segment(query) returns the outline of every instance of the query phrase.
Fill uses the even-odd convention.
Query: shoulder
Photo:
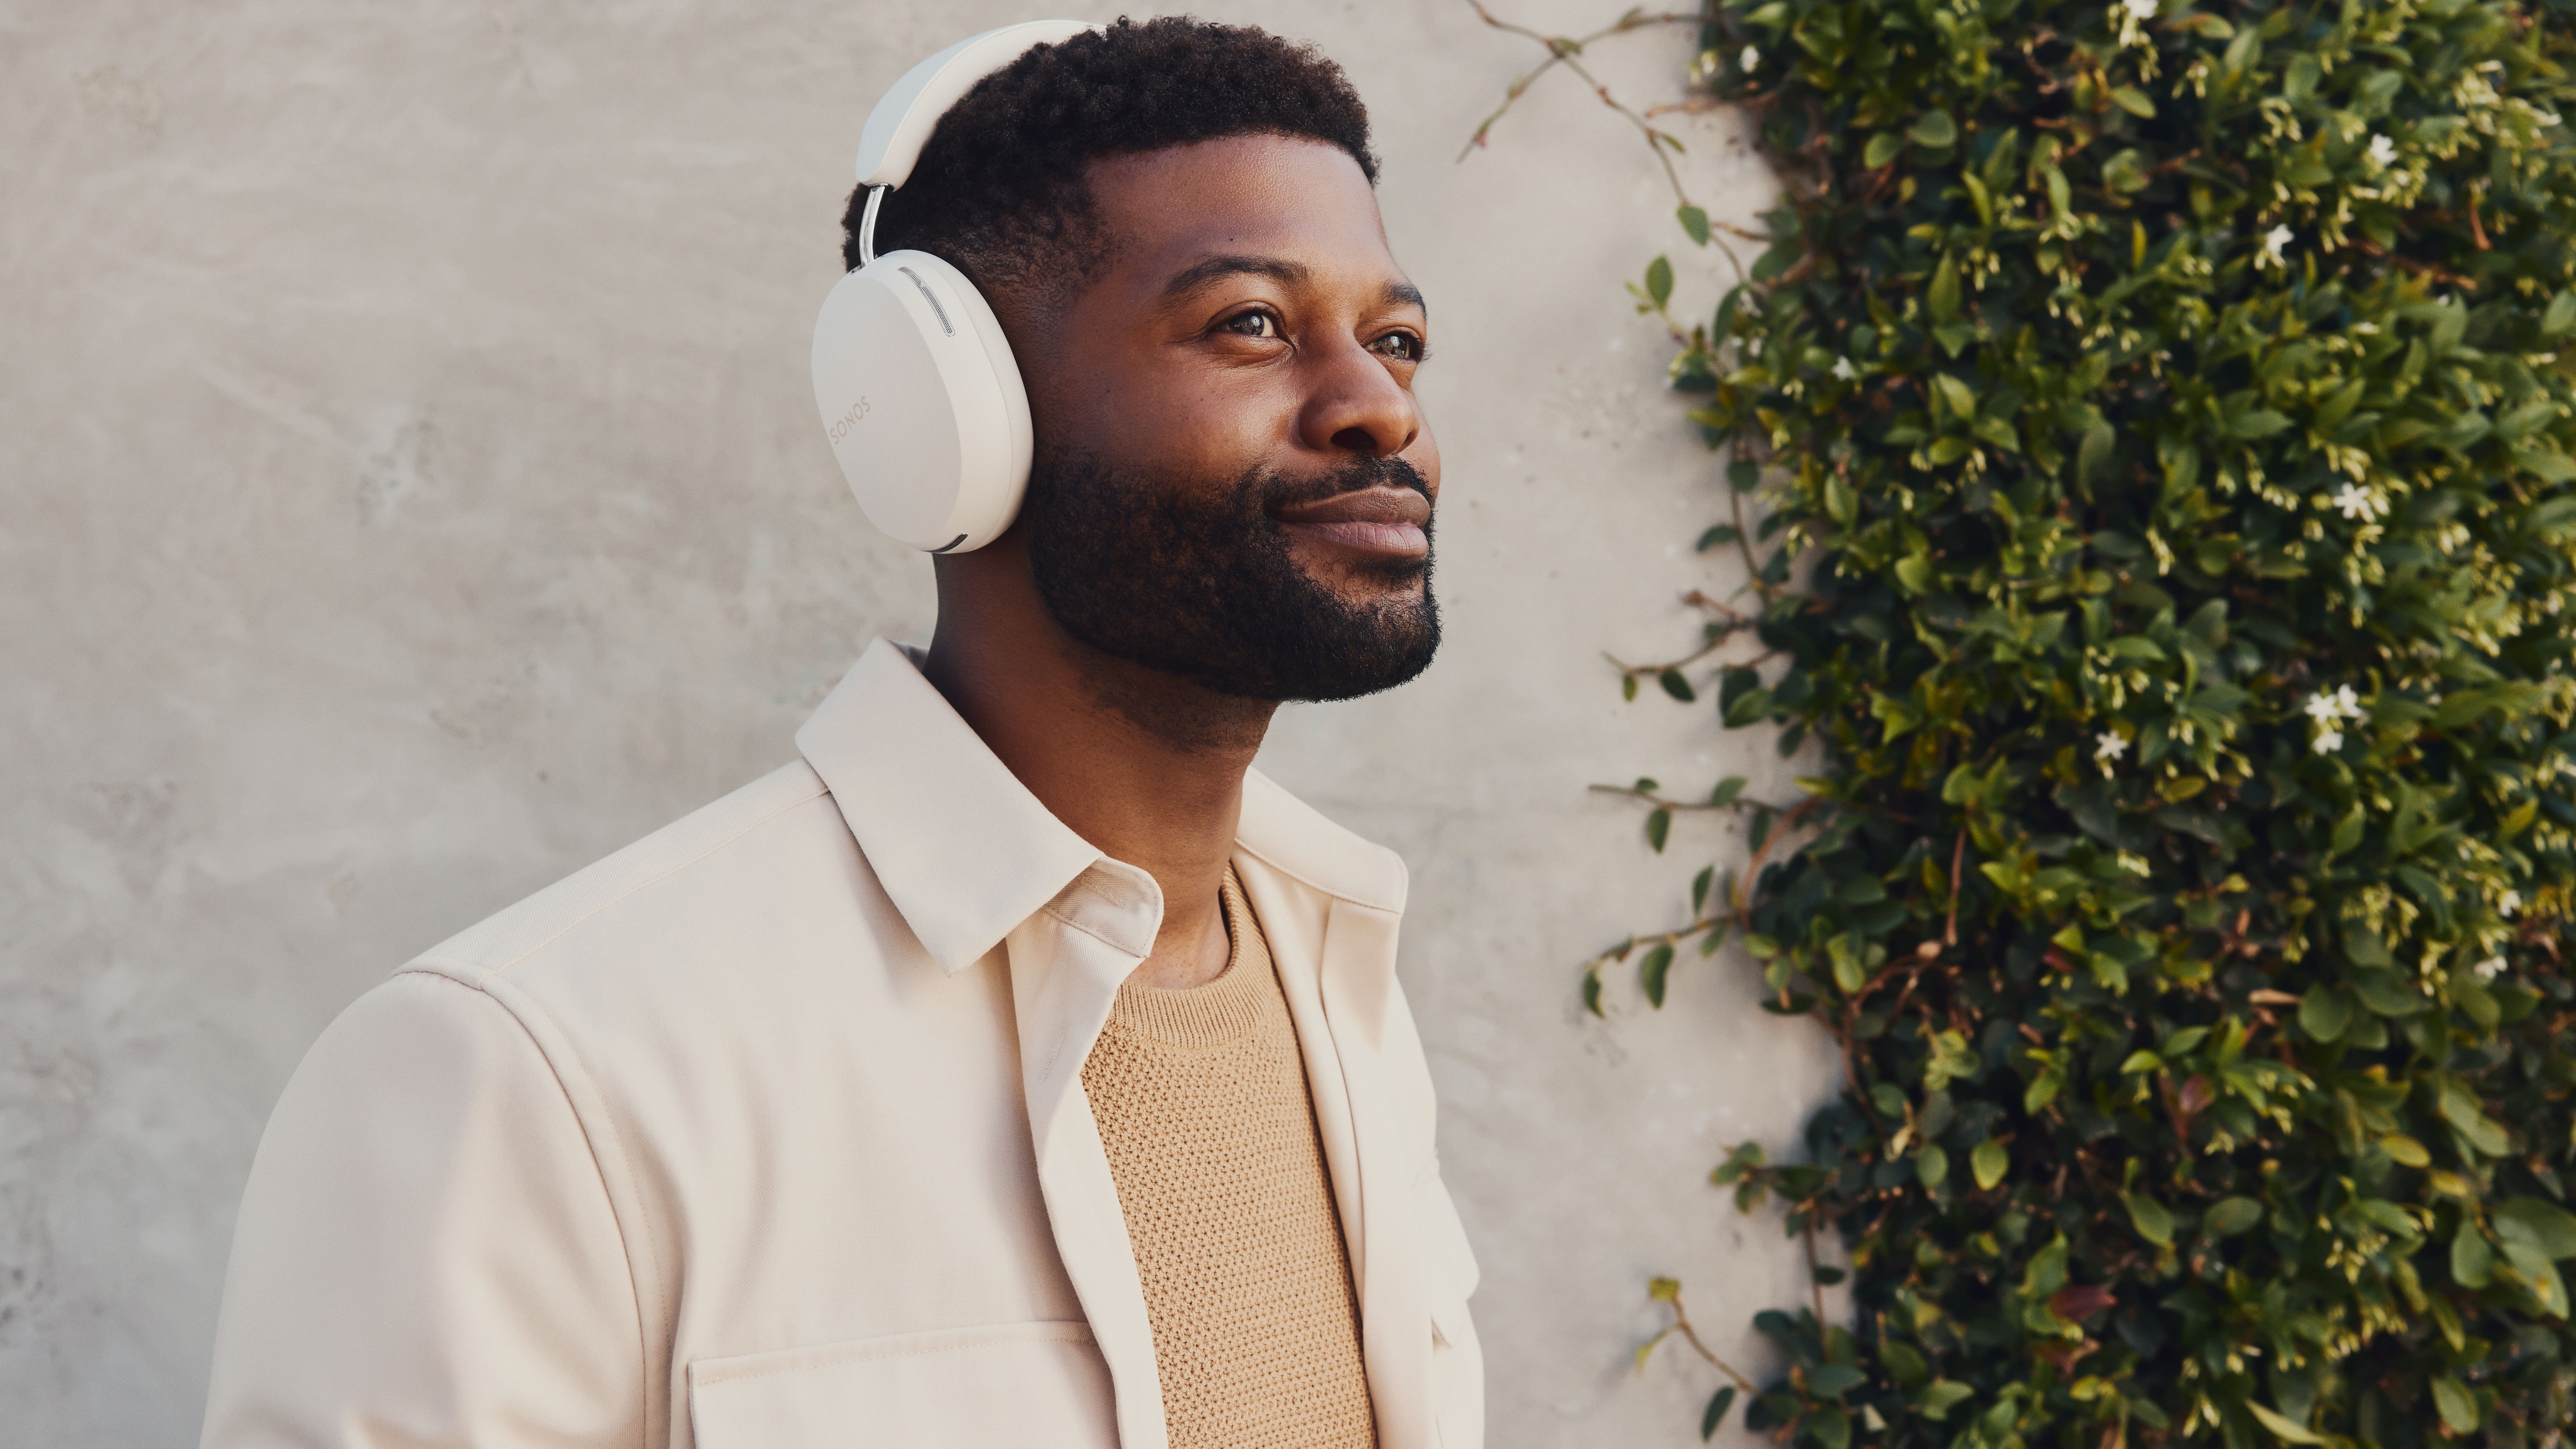
[[[858,859],[844,824],[821,779],[801,759],[691,813],[469,928],[416,957],[404,971],[441,975],[476,988],[608,934],[634,943],[639,925],[649,940],[653,921],[674,917],[720,933],[728,916],[758,915],[775,903],[766,897],[815,872],[844,875]]]

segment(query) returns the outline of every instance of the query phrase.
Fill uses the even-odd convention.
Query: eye
[[[1385,334],[1370,345],[1370,349],[1393,359],[1417,363],[1423,360],[1426,353],[1425,341],[1418,335],[1404,330]]]
[[[1277,315],[1266,309],[1254,309],[1236,315],[1220,324],[1219,330],[1236,335],[1262,339],[1277,339],[1281,334]]]

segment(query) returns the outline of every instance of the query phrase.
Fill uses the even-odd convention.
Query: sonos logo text
[[[836,444],[845,438],[852,429],[870,413],[872,404],[862,395],[842,416],[831,423],[828,430],[831,441]]]

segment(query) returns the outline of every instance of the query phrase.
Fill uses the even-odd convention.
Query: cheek
[[[1288,369],[1245,368],[1212,373],[1163,371],[1102,380],[1080,425],[1091,447],[1103,455],[1156,472],[1202,479],[1229,479],[1274,460],[1294,445],[1297,401]]]

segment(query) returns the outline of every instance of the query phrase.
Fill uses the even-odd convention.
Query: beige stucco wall
[[[788,758],[793,727],[873,634],[922,638],[931,615],[925,563],[868,534],[818,435],[803,367],[811,311],[832,279],[849,152],[876,89],[939,43],[1032,11],[1002,0],[644,3],[21,0],[0,9],[0,1444],[177,1446],[191,1442],[235,1200],[265,1112],[308,1041],[348,1000],[426,944]],[[1619,288],[1673,234],[1663,184],[1641,146],[1567,77],[1543,86],[1463,165],[1456,150],[1532,50],[1479,27],[1461,0],[1239,4],[1201,8],[1317,40],[1349,67],[1379,121],[1390,235],[1432,302],[1436,356],[1421,383],[1447,455],[1439,576],[1451,641],[1428,677],[1391,697],[1285,713],[1264,763],[1328,811],[1404,852],[1415,874],[1402,963],[1444,1098],[1448,1171],[1480,1251],[1496,1446],[1689,1443],[1710,1374],[1677,1361],[1631,1370],[1650,1273],[1679,1272],[1712,1339],[1756,1362],[1749,1313],[1804,1296],[1795,1253],[1702,1181],[1724,1143],[1752,1134],[1784,1146],[1833,1071],[1817,1035],[1755,1012],[1741,962],[1687,966],[1661,1015],[1618,984],[1609,1024],[1579,1017],[1574,966],[1625,929],[1676,923],[1689,870],[1742,849],[1712,822],[1686,821],[1666,859],[1641,849],[1634,811],[1584,791],[1592,780],[1780,773],[1761,740],[1721,738],[1706,710],[1619,701],[1599,651],[1651,657],[1687,637],[1681,590],[1735,580],[1684,546],[1717,505],[1711,468],[1658,385],[1662,345]],[[1693,184],[1723,212],[1748,219],[1768,184],[1719,118],[1684,121]],[[1687,42],[1671,33],[1595,57],[1641,100],[1665,96]],[[1501,0],[1554,29],[1606,22],[1623,0]],[[1712,258],[1684,258],[1684,298],[1714,300]]]

